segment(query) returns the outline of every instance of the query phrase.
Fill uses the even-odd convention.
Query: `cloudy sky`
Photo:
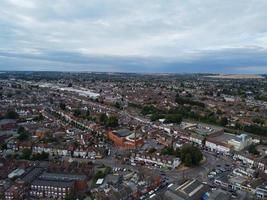
[[[76,71],[113,71],[136,72],[175,72],[179,73],[190,72],[235,73],[267,73],[267,0],[261,0],[130,0],[14,0],[0,0],[0,70],[53,70]]]

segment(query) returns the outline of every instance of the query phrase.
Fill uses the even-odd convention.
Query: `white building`
[[[21,175],[25,173],[25,170],[24,169],[20,169],[18,168],[16,169],[9,174],[8,173],[8,178],[11,179],[15,177],[21,176]]]
[[[229,146],[226,144],[221,143],[217,142],[207,139],[205,144],[205,148],[206,147],[210,150],[216,152],[226,154],[230,153],[230,149],[231,150]]]
[[[170,158],[152,155],[153,156],[147,155],[143,155],[137,154],[131,158],[132,162],[139,161],[141,161],[145,163],[146,164],[158,165],[158,166],[171,168],[173,169],[179,166],[181,162],[179,158]]]
[[[234,150],[238,151],[242,150],[246,147],[252,144],[252,140],[253,141],[251,137],[250,137],[246,134],[242,134],[238,136],[236,136],[236,138],[229,140],[228,143],[229,145],[233,146]]]

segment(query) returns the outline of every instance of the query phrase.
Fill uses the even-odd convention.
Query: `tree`
[[[32,152],[32,150],[30,149],[23,149],[21,158],[24,159],[29,160],[31,156]]]
[[[174,149],[171,147],[166,147],[162,149],[161,152],[162,155],[173,155],[174,153]]]
[[[63,110],[66,110],[66,106],[65,103],[61,102],[60,103],[59,107]]]
[[[261,125],[265,124],[265,123],[264,119],[260,118],[255,118],[254,117],[253,122]]]
[[[19,118],[19,116],[17,112],[13,110],[8,110],[5,115],[5,118],[10,119],[15,119]]]
[[[79,109],[75,109],[73,113],[74,116],[79,117],[81,114],[81,110]]]
[[[157,151],[155,148],[150,148],[148,151],[148,153],[153,153]]]
[[[248,152],[252,154],[257,155],[259,154],[259,152],[256,148],[256,145],[255,144],[251,144],[248,148]]]
[[[196,101],[189,98],[179,97],[181,96],[176,96],[175,100],[176,102],[177,103],[183,105],[183,104],[187,104],[195,106],[202,107],[204,108],[205,106],[205,104],[199,101]]]
[[[43,117],[42,113],[39,113],[39,115],[33,119],[36,121],[40,121],[44,120],[44,115]]]
[[[18,132],[19,136],[18,137],[17,136],[18,140],[23,141],[27,140],[30,136],[29,132],[25,130],[25,128],[21,126],[18,128]]]
[[[199,164],[203,157],[202,153],[198,148],[191,145],[184,145],[181,150],[180,155],[181,160],[185,165],[189,167],[194,166],[200,165]]]
[[[225,126],[228,124],[228,118],[227,117],[223,117],[220,121],[220,125]]]
[[[147,105],[145,106],[144,106],[141,112],[143,115],[154,114],[158,112],[158,110],[155,106],[151,105]]]
[[[89,117],[90,115],[90,111],[88,109],[86,112],[86,117]]]
[[[185,156],[184,160],[184,164],[187,166],[192,166],[193,165],[192,160],[192,155],[189,153],[188,152]]]
[[[252,133],[258,135],[266,135],[267,131],[267,128],[262,126],[256,125],[245,125],[243,128],[244,131]]]
[[[7,149],[7,144],[6,143],[2,143],[0,146],[0,149],[3,150]]]
[[[99,118],[99,120],[101,124],[106,126],[109,127],[117,127],[118,125],[118,118],[116,116],[112,116],[108,117],[105,113],[102,113]]]
[[[105,113],[101,113],[99,119],[99,120],[102,125],[105,125],[107,121],[108,117],[107,116]]]
[[[166,115],[165,119],[165,123],[175,123],[180,124],[182,120],[182,116],[178,114],[169,114],[167,115]]]
[[[49,156],[49,154],[45,152],[41,152],[43,153],[37,153],[32,155],[32,160],[39,160],[40,161],[47,160]]]
[[[119,109],[122,109],[122,107],[119,102],[116,102],[114,106]]]
[[[118,121],[117,117],[113,116],[109,116],[111,117],[108,117],[108,119],[106,123],[106,126],[111,127],[117,127],[118,125]]]

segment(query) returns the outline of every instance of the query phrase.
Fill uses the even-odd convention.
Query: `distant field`
[[[265,77],[260,75],[246,74],[230,74],[228,75],[223,74],[219,75],[212,75],[206,76],[204,77],[212,78],[227,79],[264,79]]]

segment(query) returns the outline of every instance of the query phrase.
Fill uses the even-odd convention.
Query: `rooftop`
[[[55,173],[49,173],[45,172],[39,176],[40,179],[45,180],[58,180],[62,181],[79,180],[85,180],[86,178],[86,176],[84,175],[67,174]]]
[[[123,129],[114,131],[112,132],[114,133],[118,136],[121,137],[126,137],[132,134],[132,132],[130,130],[126,129]]]
[[[72,187],[74,185],[74,181],[61,181],[43,180],[37,179],[39,180],[34,180],[32,183],[32,185],[46,186],[59,187]]]

